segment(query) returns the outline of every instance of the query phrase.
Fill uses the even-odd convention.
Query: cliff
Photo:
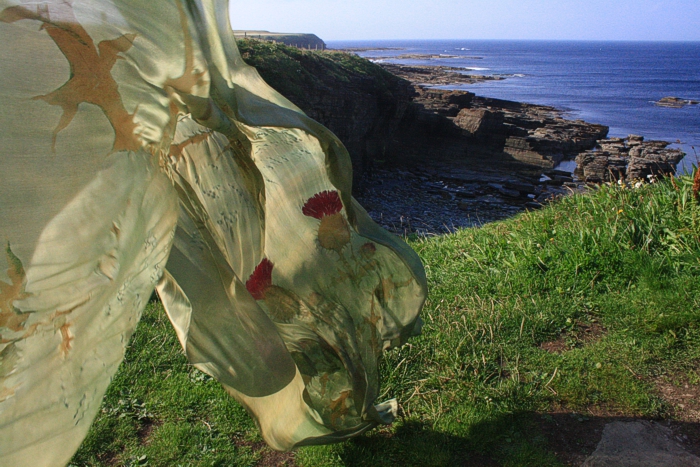
[[[279,44],[248,40],[239,40],[238,45],[245,61],[256,68],[265,81],[303,110],[307,115],[323,124],[336,134],[346,146],[352,158],[356,185],[361,184],[361,177],[375,162],[384,160],[392,139],[411,104],[412,87],[408,82],[395,76],[372,63],[353,54],[326,51],[322,52],[305,51]]]

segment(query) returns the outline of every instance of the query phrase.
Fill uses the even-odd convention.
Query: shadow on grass
[[[544,414],[540,413],[524,412],[479,422],[470,426],[449,426],[444,430],[434,429],[423,423],[413,421],[397,422],[396,429],[382,429],[340,445],[317,448],[317,452],[300,454],[299,459],[303,465],[319,465],[352,467],[377,466],[402,466],[514,467],[579,466],[594,451],[601,438],[604,426],[610,422],[644,420],[639,418],[609,416],[595,416],[566,412]],[[675,440],[689,452],[700,456],[700,423],[657,421],[673,431]]]

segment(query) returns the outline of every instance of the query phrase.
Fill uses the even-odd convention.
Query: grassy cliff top
[[[386,98],[391,98],[392,91],[402,80],[370,61],[351,53],[328,51],[307,51],[281,44],[253,40],[239,39],[237,43],[244,60],[256,68],[264,80],[272,87],[303,109],[309,97],[308,92],[312,90],[325,90],[330,92],[349,87],[367,85],[387,94]]]

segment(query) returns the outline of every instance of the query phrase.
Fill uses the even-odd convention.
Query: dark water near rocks
[[[667,96],[673,96],[700,101],[700,42],[620,42],[452,40],[447,41],[334,41],[327,44],[332,48],[367,47],[397,47],[403,50],[376,50],[357,53],[371,59],[409,54],[445,54],[459,57],[427,60],[385,59],[389,62],[422,65],[440,65],[465,68],[467,74],[504,76],[505,80],[484,82],[471,85],[456,85],[448,88],[468,90],[482,96],[552,106],[567,111],[567,118],[580,119],[610,126],[610,136],[643,135],[647,138],[677,142],[688,155],[681,165],[680,172],[698,163],[692,146],[700,153],[700,105],[674,109],[655,106],[652,102]]]

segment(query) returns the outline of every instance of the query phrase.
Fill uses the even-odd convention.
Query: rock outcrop
[[[454,119],[454,123],[460,128],[464,130],[471,137],[485,139],[494,134],[501,132],[504,127],[505,120],[505,116],[503,112],[493,111],[482,108],[462,108]]]
[[[696,105],[700,104],[700,102],[694,100],[686,99],[675,97],[665,97],[654,103],[658,106],[673,108],[682,108],[688,105]]]
[[[391,147],[389,153],[399,163],[414,163],[426,159],[473,165],[497,165],[514,167],[532,173],[554,168],[562,160],[575,157],[578,153],[594,147],[597,140],[607,137],[608,127],[589,123],[579,120],[574,121],[563,119],[561,113],[555,108],[480,97],[465,91],[449,91],[415,85],[414,105],[407,113],[399,128],[399,136]]]
[[[585,188],[582,182],[597,183],[622,178],[629,180],[673,171],[683,153],[667,148],[668,143],[649,141],[634,135],[624,139],[606,139],[609,128],[577,120],[567,120],[556,108],[480,97],[466,91],[450,91],[419,85],[426,79],[410,82],[402,77],[416,79],[416,72],[400,67],[386,67],[402,76],[397,76],[377,65],[350,53],[304,51],[279,44],[246,40],[238,42],[244,59],[256,67],[265,80],[307,113],[336,133],[348,149],[353,160],[356,195],[377,222],[397,233],[436,233],[506,217],[525,209],[536,209],[549,200]],[[579,181],[568,171],[554,169],[559,162],[577,156]],[[436,74],[441,79],[449,79],[455,72],[444,67],[424,67],[417,75]]]
[[[387,63],[381,63],[381,66],[388,71],[409,81],[421,85],[428,85],[432,86],[462,84],[472,84],[485,81],[496,81],[505,79],[506,77],[490,75],[482,75],[471,73],[475,70],[445,66],[406,65]]]
[[[677,164],[683,159],[685,153],[678,149],[668,149],[667,147],[670,143],[663,141],[644,141],[643,136],[631,135],[624,139],[618,138],[601,140],[595,149],[581,153],[576,158],[577,165],[576,174],[580,179],[588,183],[600,183],[621,180],[625,181],[646,180],[651,176],[661,176],[675,173]]]

